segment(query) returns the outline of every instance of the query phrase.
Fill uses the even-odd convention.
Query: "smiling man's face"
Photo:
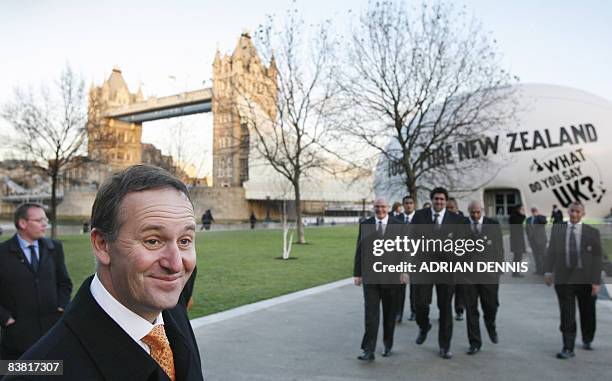
[[[108,244],[109,264],[103,266],[110,276],[113,296],[129,309],[148,320],[158,315],[162,310],[174,307],[187,280],[192,273],[196,263],[195,240],[196,219],[192,205],[183,193],[175,189],[166,188],[130,193],[123,199],[119,213],[120,227],[115,241]]]

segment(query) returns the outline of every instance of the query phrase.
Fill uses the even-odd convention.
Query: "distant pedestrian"
[[[518,205],[511,213],[508,221],[510,225],[510,251],[514,254],[513,261],[516,262],[521,262],[524,254],[526,250],[524,222],[526,218],[525,215],[523,205]],[[514,277],[523,277],[522,273],[516,272],[511,275]]]
[[[257,221],[257,219],[254,213],[255,212],[252,212],[250,218],[250,225],[251,229],[254,229]]]
[[[207,209],[201,218],[202,226],[201,230],[205,229],[206,231],[210,230],[211,226],[214,221],[211,210]]]
[[[558,208],[556,204],[554,206],[553,204],[553,209],[551,215],[552,223],[555,224],[562,223],[563,221],[563,212]]]

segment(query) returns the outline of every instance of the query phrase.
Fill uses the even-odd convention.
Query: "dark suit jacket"
[[[427,239],[438,239],[443,241],[447,239],[459,239],[464,238],[467,234],[467,219],[459,214],[446,210],[439,230],[434,230],[433,214],[431,208],[421,209],[416,211],[411,224],[414,227],[413,232],[413,238],[417,239],[423,236]],[[433,283],[451,284],[455,283],[455,275],[452,273],[444,273],[430,274],[416,273],[411,275],[411,282],[416,284]],[[457,260],[457,256],[452,253],[440,252],[419,253],[413,260],[419,269],[423,261],[432,262],[452,262]]]
[[[602,261],[602,247],[599,230],[585,224],[582,225],[582,233],[579,253],[582,263],[582,269],[569,269],[566,264],[566,244],[567,222],[557,224],[553,225],[551,236],[544,263],[544,271],[549,273],[554,272],[556,284],[600,284],[601,279]]]
[[[3,326],[0,351],[0,356],[7,357],[18,357],[22,354],[51,328],[61,316],[58,307],[66,308],[70,300],[72,285],[65,266],[63,248],[60,242],[44,238],[38,241],[39,251],[39,265],[38,272],[34,272],[20,247],[16,234],[10,239],[0,244],[0,322]],[[8,327],[3,327],[9,317],[14,318],[16,322]]]
[[[362,270],[363,262],[367,267],[373,256],[368,255],[364,261],[364,257],[368,254],[365,252],[371,249],[371,241],[376,238],[374,235],[376,227],[375,226],[376,217],[371,217],[361,222],[359,229],[354,260],[354,270],[353,275],[356,277],[362,277]],[[384,239],[394,239],[397,235],[401,234],[401,226],[404,225],[402,221],[395,218],[389,214],[389,217],[383,238]],[[397,282],[393,284],[399,284],[399,274],[397,274]],[[393,256],[394,255],[390,253],[385,255]],[[364,283],[367,283],[367,279],[364,279]],[[389,263],[387,260],[385,263]]]
[[[139,381],[170,380],[162,369],[120,326],[97,304],[90,291],[90,285],[93,277],[89,277],[83,284],[62,319],[35,345],[20,358],[24,360],[39,359],[46,360],[63,360],[63,374],[61,378],[49,376],[50,381],[58,379],[80,381],[98,380],[117,381]],[[176,380],[203,380],[200,357],[195,338],[184,308],[180,303],[175,309],[163,311],[164,327],[172,349],[174,357]],[[46,377],[32,376],[28,378],[19,377],[14,379],[44,380]]]
[[[526,250],[524,227],[525,216],[517,212],[513,212],[509,217],[508,223],[510,224],[510,251],[513,253],[524,253]]]
[[[470,226],[468,237],[473,240],[483,239],[485,249],[483,253],[465,254],[466,260],[470,260],[476,264],[478,262],[487,262],[504,263],[503,237],[500,224],[497,220],[486,217],[483,217],[483,221],[480,233],[474,232]],[[498,284],[501,272],[478,272],[465,274],[466,283],[485,284]]]
[[[545,227],[547,223],[546,217],[542,215],[536,216],[531,216],[527,218],[526,223],[526,231],[528,239],[532,249],[536,246],[542,247],[546,245],[547,240]]]

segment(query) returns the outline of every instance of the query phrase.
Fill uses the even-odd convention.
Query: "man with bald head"
[[[496,327],[496,316],[499,304],[499,273],[487,273],[467,274],[467,283],[462,285],[466,306],[468,340],[470,345],[467,354],[473,355],[479,352],[482,346],[480,327],[478,301],[482,308],[485,325],[492,343],[498,343],[498,335]],[[479,255],[480,261],[501,263],[504,259],[502,233],[500,224],[495,220],[484,216],[482,205],[480,201],[475,200],[469,203],[468,209],[470,228],[469,238],[475,241],[482,240],[484,247],[483,253]]]
[[[63,380],[202,380],[201,360],[193,332],[183,305],[178,303],[180,294],[194,269],[196,261],[195,242],[196,220],[192,203],[185,184],[163,169],[146,165],[136,165],[114,174],[105,181],[98,192],[92,208],[92,228],[90,239],[96,265],[95,274],[86,279],[62,318],[48,333],[23,356],[21,360],[63,360]]]
[[[384,349],[382,355],[386,357],[391,355],[395,325],[395,320],[399,299],[399,281],[395,284],[383,284],[366,282],[362,281],[362,268],[367,262],[365,256],[372,253],[367,253],[368,248],[367,241],[374,238],[385,238],[392,237],[397,230],[393,229],[392,225],[401,225],[402,222],[389,215],[389,206],[387,200],[382,197],[377,197],[374,202],[374,216],[363,221],[360,226],[354,263],[354,284],[363,288],[365,315],[365,331],[362,341],[361,348],[363,352],[357,359],[364,361],[374,361],[380,316],[380,307],[382,303],[383,315],[383,337]]]

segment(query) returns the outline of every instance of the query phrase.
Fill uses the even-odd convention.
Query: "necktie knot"
[[[163,325],[159,324],[154,326],[150,333],[141,339],[144,343],[148,345],[150,349],[150,355],[155,360],[168,376],[171,380],[175,381],[175,372],[173,355],[168,338],[167,337]]]

